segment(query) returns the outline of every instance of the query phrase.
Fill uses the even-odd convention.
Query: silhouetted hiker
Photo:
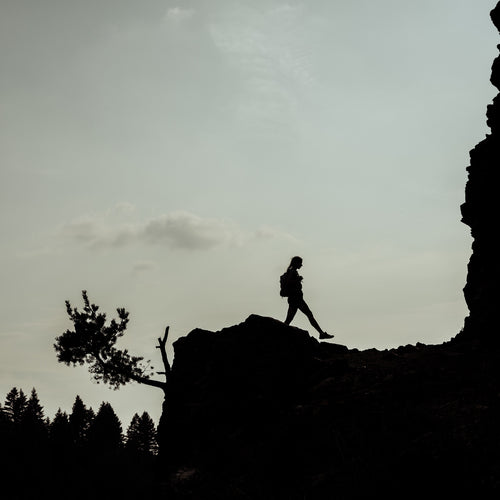
[[[330,339],[334,336],[323,331],[315,319],[311,311],[303,298],[302,285],[302,276],[299,275],[297,270],[302,267],[302,257],[294,256],[291,261],[285,273],[280,278],[280,284],[281,286],[280,295],[288,298],[288,302],[289,306],[286,319],[285,324],[289,325],[293,319],[298,309],[305,314],[311,324],[320,334],[319,339]]]

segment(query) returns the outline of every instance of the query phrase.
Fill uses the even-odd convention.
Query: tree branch
[[[141,384],[148,385],[154,387],[161,388],[165,393],[166,389],[166,382],[159,381],[145,377],[132,374],[124,373],[119,369],[112,366],[105,362],[99,355],[94,353],[95,358],[104,370],[106,370],[110,372],[114,372],[120,375],[126,375],[131,379]]]
[[[156,372],[159,374],[164,374],[166,379],[170,373],[171,369],[168,359],[166,351],[166,344],[169,330],[169,326],[167,326],[164,333],[163,340],[160,336],[158,339],[159,345],[155,347],[160,349],[162,360],[164,366],[165,372]]]
[[[149,373],[152,368],[141,363],[142,357],[131,356],[126,349],[121,350],[114,347],[117,339],[123,335],[127,326],[129,313],[123,308],[117,308],[119,321],[112,319],[109,325],[106,325],[106,313],[98,313],[99,307],[90,302],[85,289],[82,293],[84,304],[83,312],[76,308],[72,308],[69,301],[65,301],[67,313],[74,326],[74,330],[68,330],[56,338],[55,348],[59,362],[63,362],[68,365],[89,364],[88,368],[94,379],[98,382],[102,381],[116,389],[132,380],[145,385],[160,388],[166,393],[168,379],[171,369],[167,356],[166,349],[169,327],[166,328],[163,338],[158,339],[164,370],[158,373],[165,376],[165,381],[153,380],[149,379]]]
[[[135,381],[142,384],[160,388],[164,391],[166,390],[166,383],[164,382],[146,378],[147,377],[143,377],[132,375],[130,375],[130,378]]]

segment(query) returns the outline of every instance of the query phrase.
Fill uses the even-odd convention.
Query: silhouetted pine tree
[[[11,475],[17,472],[20,460],[23,455],[23,449],[24,447],[22,442],[21,427],[22,418],[27,406],[27,399],[23,391],[14,387],[7,394],[3,410],[5,421],[5,432],[3,437],[2,448],[2,455],[8,457],[6,466]]]
[[[95,416],[92,408],[87,409],[79,395],[77,395],[74,402],[71,413],[69,417],[69,421],[73,444],[78,448],[83,448],[86,446],[88,429]]]
[[[33,421],[45,423],[45,419],[43,411],[43,407],[41,406],[39,398],[36,389],[33,387],[31,393],[26,405],[25,411],[23,415],[23,420],[28,421]]]
[[[136,412],[133,416],[126,433],[126,442],[125,446],[127,450],[132,453],[138,453],[139,447],[139,427],[140,417]]]
[[[11,480],[12,484],[16,484],[16,491],[20,498],[29,498],[35,494],[40,495],[44,488],[45,474],[49,467],[47,441],[47,426],[36,390],[32,389],[30,398],[27,399],[22,389],[13,388],[7,395],[3,410],[4,430],[7,431],[1,444],[1,454],[5,458],[2,464],[2,472]],[[24,481],[26,477],[30,477],[30,481]]]
[[[27,399],[22,389],[18,391],[16,387],[15,387],[7,394],[5,402],[4,411],[7,416],[8,420],[14,424],[18,424],[21,422],[23,414],[26,408],[27,404]]]
[[[156,455],[158,448],[155,424],[147,412],[144,412],[141,417],[136,413],[133,417],[127,431],[126,447],[129,452],[141,456]]]
[[[27,402],[21,416],[21,431],[24,437],[24,440],[33,447],[45,446],[48,435],[48,431],[43,411],[43,408],[40,403],[36,389],[33,387],[30,397]]]
[[[68,415],[59,408],[49,426],[49,443],[51,462],[51,467],[46,478],[49,483],[57,486],[58,491],[68,491],[81,481],[82,474],[84,470],[83,465],[88,461],[79,456],[81,451],[76,449],[73,439],[72,429],[70,424]]]
[[[21,454],[19,464],[24,472],[29,474],[32,479],[31,484],[26,484],[28,491],[37,491],[35,484],[39,484],[44,481],[46,473],[49,468],[48,431],[43,411],[36,389],[33,388],[21,416],[18,439]]]
[[[124,467],[122,426],[119,419],[109,403],[103,401],[95,417],[90,424],[87,433],[86,459],[82,464],[86,471],[87,482],[85,486],[90,493],[98,489],[102,495],[114,495],[115,499],[123,496],[127,480],[126,473],[123,477]]]
[[[54,454],[62,454],[67,455],[72,449],[73,442],[72,439],[72,431],[68,415],[59,408],[49,426],[49,438],[50,446]]]
[[[143,357],[131,356],[127,349],[117,349],[116,344],[118,339],[124,335],[127,327],[129,313],[123,308],[117,308],[118,320],[113,319],[107,324],[106,314],[99,312],[99,306],[90,302],[87,292],[83,290],[82,294],[84,306],[81,311],[71,306],[70,302],[66,300],[66,308],[68,315],[74,326],[73,330],[68,330],[56,338],[55,348],[58,360],[70,366],[82,365],[86,364],[95,381],[104,383],[115,389],[132,381],[161,389],[164,395],[158,434],[160,438],[164,433],[160,432],[165,425],[165,420],[167,412],[167,379],[171,371],[166,349],[169,327],[166,328],[163,337],[159,337],[157,346],[160,350],[163,367],[163,371],[157,371],[156,374],[165,376],[165,381],[151,379],[154,370],[149,361],[143,362]]]
[[[116,454],[121,450],[123,443],[123,439],[122,426],[120,421],[110,404],[104,401],[101,405],[97,414],[91,423],[88,430],[88,440],[89,448],[93,451],[98,451],[107,454]]]

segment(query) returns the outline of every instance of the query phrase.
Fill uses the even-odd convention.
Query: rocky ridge
[[[500,487],[500,430],[499,351],[482,349],[480,343],[452,341],[441,345],[410,345],[388,350],[349,350],[344,346],[318,341],[303,330],[288,326],[275,319],[251,315],[245,322],[217,332],[195,330],[175,343],[175,358],[171,380],[165,446],[168,457],[168,491],[172,498],[283,499],[364,498],[374,495],[392,498],[434,497],[467,492],[476,496],[498,491]]]

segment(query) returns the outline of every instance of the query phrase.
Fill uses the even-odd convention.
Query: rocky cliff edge
[[[344,346],[318,341],[307,332],[271,318],[252,315],[240,324],[215,332],[197,329],[174,343],[175,355],[169,390],[169,408],[165,433],[165,467],[162,471],[170,498],[273,499],[367,498],[374,495],[386,498],[415,498],[425,494],[428,499],[457,494],[485,495],[500,490],[500,425],[499,354],[497,348],[485,349],[482,343],[453,341],[440,345],[410,345],[388,350],[350,350]]]

